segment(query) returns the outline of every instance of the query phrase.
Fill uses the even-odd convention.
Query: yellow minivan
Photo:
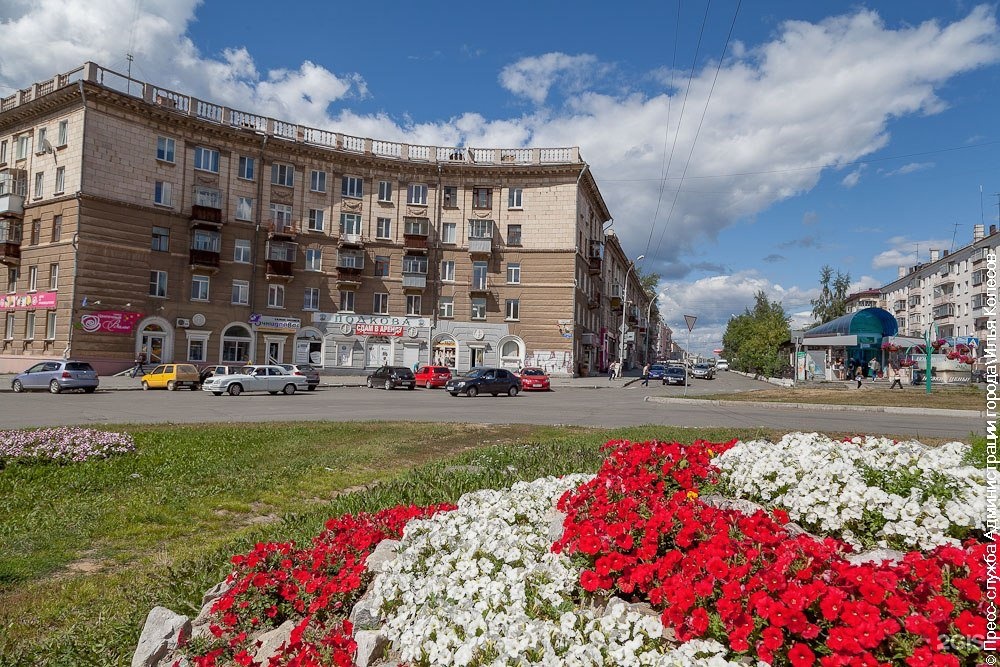
[[[200,389],[200,371],[192,364],[162,364],[157,366],[150,372],[142,376],[141,381],[143,390],[155,388],[165,388],[171,391],[186,386],[193,390]]]

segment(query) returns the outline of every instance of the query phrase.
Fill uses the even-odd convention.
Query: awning
[[[824,336],[805,338],[802,343],[803,347],[818,346],[840,346],[849,347],[858,345],[857,335],[835,335],[831,336]]]
[[[894,316],[886,310],[879,308],[866,308],[856,312],[848,314],[818,326],[805,332],[804,337],[806,343],[817,338],[855,334],[865,334],[878,337],[895,336],[898,332],[898,325]]]

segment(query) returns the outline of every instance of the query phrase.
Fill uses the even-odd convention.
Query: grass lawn
[[[689,396],[695,399],[797,403],[874,406],[975,410],[980,411],[985,409],[985,391],[976,386],[948,387],[933,387],[931,395],[926,393],[923,387],[907,387],[902,390],[889,390],[887,382],[871,383],[866,381],[860,390],[852,382],[846,389],[840,385],[834,388],[818,387],[777,387],[746,392]]]
[[[138,452],[105,460],[60,466],[49,463],[9,465],[0,469],[0,665],[128,665],[147,612],[157,603],[193,617],[199,609],[201,594],[228,574],[230,555],[247,551],[257,540],[305,541],[320,531],[326,518],[347,512],[370,511],[399,504],[453,501],[470,490],[505,487],[518,480],[596,469],[601,459],[600,445],[612,438],[680,440],[778,437],[774,431],[739,429],[685,429],[653,426],[611,430],[517,425],[496,426],[399,423],[270,424],[120,427],[135,437]]]

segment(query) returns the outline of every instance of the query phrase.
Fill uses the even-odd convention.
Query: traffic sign
[[[684,319],[687,326],[689,332],[693,330],[697,317],[692,315],[684,315]]]

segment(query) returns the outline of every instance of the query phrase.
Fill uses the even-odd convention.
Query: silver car
[[[13,378],[11,387],[14,392],[19,392],[31,390],[47,390],[54,394],[58,394],[65,390],[80,389],[87,393],[93,393],[99,385],[99,379],[97,373],[89,363],[71,360],[64,361],[47,361],[38,363]]]
[[[242,368],[237,374],[227,375],[217,375],[207,378],[202,385],[202,391],[210,392],[217,396],[227,393],[232,396],[237,396],[245,392],[267,392],[273,395],[280,392],[290,396],[299,390],[306,390],[308,385],[305,376],[291,374],[280,366],[272,365],[250,365]]]

